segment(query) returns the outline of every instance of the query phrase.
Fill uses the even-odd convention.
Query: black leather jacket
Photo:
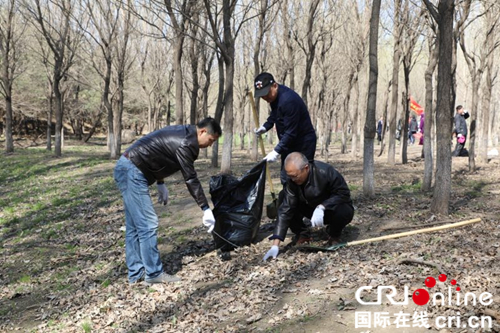
[[[160,181],[178,171],[181,171],[189,191],[200,207],[208,206],[208,203],[194,167],[194,161],[198,158],[199,152],[199,148],[196,125],[177,125],[162,128],[149,134],[135,142],[132,146],[127,149],[126,154],[131,161],[143,172],[148,181],[148,185],[152,184],[156,181]]]
[[[352,201],[350,195],[350,191],[342,175],[332,166],[326,163],[318,161],[314,161],[309,163],[310,168],[308,178],[304,184],[300,186],[288,179],[284,191],[284,199],[278,210],[278,221],[271,239],[279,239],[283,241],[285,237],[291,221],[295,214],[299,213],[299,207],[305,205],[315,209],[320,203],[324,206],[326,210],[333,210],[335,206],[341,203],[346,203],[352,206]]]

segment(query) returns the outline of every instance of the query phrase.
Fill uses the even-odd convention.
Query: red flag
[[[410,109],[414,112],[419,116],[424,112],[424,110],[410,95]]]

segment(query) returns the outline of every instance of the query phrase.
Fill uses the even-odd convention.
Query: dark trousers
[[[354,210],[351,204],[344,203],[335,206],[333,210],[325,209],[324,220],[324,225],[325,223],[327,233],[332,237],[336,238],[340,236],[344,228],[352,221],[354,214]],[[300,205],[298,211],[298,212],[290,224],[290,228],[293,233],[299,236],[305,237],[309,237],[309,227],[303,223],[303,217],[311,218],[316,207],[311,208],[311,207],[304,205]]]
[[[452,156],[468,156],[466,155],[465,155],[463,150],[465,145],[466,141],[465,139],[464,143],[459,143],[457,138],[457,141],[455,149],[452,154]]]

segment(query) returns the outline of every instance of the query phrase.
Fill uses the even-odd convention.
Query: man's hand
[[[271,258],[276,258],[279,252],[279,247],[277,245],[273,245],[270,250],[266,253],[263,259],[263,261],[266,261],[268,258],[273,257]]]
[[[458,134],[457,137],[459,138],[464,136],[462,134]]]
[[[265,160],[268,162],[275,162],[280,154],[278,153],[274,150],[268,154],[267,155],[264,159]]]
[[[165,205],[167,205],[168,201],[169,193],[167,188],[165,184],[163,183],[161,184],[157,184],[158,192],[158,203]]]
[[[325,207],[322,205],[318,205],[314,211],[312,216],[311,221],[312,227],[323,227],[324,225],[324,213]]]
[[[203,224],[208,228],[207,232],[210,233],[213,231],[215,224],[215,218],[211,209],[207,209],[204,211],[203,218]]]
[[[267,132],[267,130],[264,126],[260,126],[259,128],[254,129],[255,134],[258,135],[262,134],[266,132]]]

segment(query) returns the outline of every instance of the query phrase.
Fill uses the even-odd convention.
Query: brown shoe
[[[327,243],[325,244],[329,246],[338,245],[342,243],[340,239],[340,237],[331,237],[331,235],[328,239]]]
[[[300,245],[308,243],[312,241],[312,238],[310,237],[299,237],[299,238],[296,243],[296,245]]]

